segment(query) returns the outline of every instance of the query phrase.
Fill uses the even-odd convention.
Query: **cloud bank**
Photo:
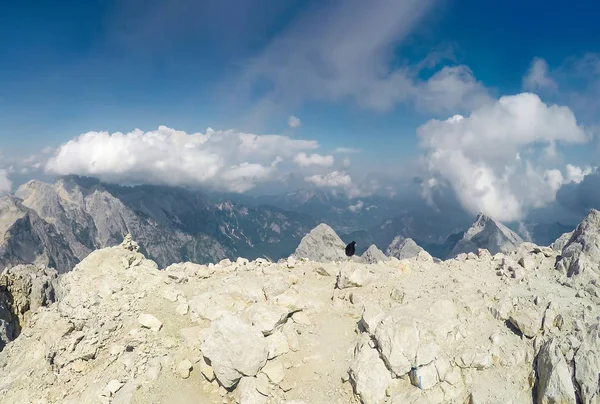
[[[279,173],[278,167],[285,159],[290,159],[300,151],[319,148],[315,140],[300,140],[278,135],[260,135],[230,131],[216,131],[210,128],[204,133],[187,133],[160,125],[158,130],[146,132],[138,129],[128,133],[88,132],[60,146],[48,161],[45,168],[47,173],[58,175],[70,174],[92,176],[108,182],[162,184],[192,186],[209,186],[235,192],[244,192],[263,182],[276,179]]]
[[[425,161],[431,173],[444,178],[454,190],[461,204],[471,213],[483,212],[500,220],[511,221],[523,218],[529,208],[543,206],[553,201],[557,191],[564,183],[580,181],[587,170],[568,165],[564,174],[559,169],[547,169],[541,163],[545,150],[555,150],[556,143],[571,144],[581,144],[588,141],[588,136],[583,128],[577,124],[574,114],[568,107],[544,104],[536,94],[524,93],[518,95],[501,97],[496,103],[477,108],[467,117],[456,115],[444,121],[432,120],[418,128],[417,132],[422,145],[426,150]],[[435,186],[437,181],[429,181],[424,186]]]

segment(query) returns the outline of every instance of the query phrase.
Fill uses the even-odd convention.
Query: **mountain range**
[[[523,239],[511,229],[482,214],[475,219],[450,201],[436,206],[425,203],[413,193],[398,197],[375,196],[351,198],[342,193],[315,189],[300,190],[278,196],[251,196],[221,195],[178,187],[144,185],[130,186],[107,184],[92,178],[68,176],[51,183],[33,180],[20,186],[13,196],[0,197],[0,269],[17,264],[39,262],[55,268],[60,272],[68,271],[93,250],[118,244],[128,232],[138,241],[142,252],[163,267],[178,262],[214,263],[226,258],[234,259],[238,257],[278,259],[291,255],[304,236],[319,223],[326,223],[338,234],[343,242],[357,241],[356,254],[361,255],[372,245],[383,251],[399,236],[423,248],[436,258],[445,259],[461,252],[474,251],[478,248],[486,248],[493,252],[504,250],[504,246],[517,244]],[[550,240],[539,244],[546,245],[574,228],[559,224],[526,223],[523,231],[527,234],[526,240],[544,238]]]

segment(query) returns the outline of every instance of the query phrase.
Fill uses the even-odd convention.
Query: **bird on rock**
[[[355,253],[355,248],[356,242],[354,240],[345,247],[345,253],[347,257],[352,257]]]

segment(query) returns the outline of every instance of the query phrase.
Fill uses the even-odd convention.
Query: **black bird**
[[[354,255],[355,253],[355,248],[356,242],[354,241],[350,242],[345,248],[345,252],[346,256],[350,257]]]

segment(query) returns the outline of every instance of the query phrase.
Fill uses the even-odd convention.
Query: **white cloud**
[[[419,108],[434,111],[453,111],[457,108],[470,108],[487,96],[487,90],[475,80],[467,66],[444,67],[427,80],[420,78],[425,68],[434,68],[445,54],[435,51],[423,61],[412,64],[391,65],[400,57],[394,52],[411,34],[414,29],[437,1],[433,0],[380,0],[371,2],[360,0],[348,0],[343,2],[330,1],[318,2],[294,21],[256,57],[249,61],[241,81],[244,88],[251,89],[256,82],[269,82],[272,88],[258,104],[257,109],[263,114],[265,108],[279,107],[283,104],[298,104],[308,100],[315,100],[329,102],[351,99],[364,108],[381,111],[388,110],[398,103],[415,103]]]
[[[334,164],[334,157],[330,155],[311,154],[309,155],[304,152],[300,152],[294,156],[294,161],[298,166],[305,167],[313,166],[330,167]]]
[[[304,180],[320,188],[330,188],[344,191],[348,197],[353,198],[361,196],[365,196],[369,194],[369,192],[363,189],[353,182],[352,178],[346,173],[342,171],[336,170],[326,174],[318,174],[305,177]]]
[[[558,188],[564,183],[578,177],[578,169],[567,168],[567,177],[563,177],[561,171],[541,168],[537,163],[540,153],[524,153],[524,149],[558,143],[582,144],[589,140],[586,132],[577,123],[574,115],[569,108],[555,105],[546,105],[535,94],[524,93],[513,96],[502,97],[492,105],[484,105],[476,109],[467,117],[456,115],[444,121],[432,120],[417,129],[421,144],[427,151],[425,159],[431,173],[443,177],[452,187],[462,205],[471,213],[484,212],[500,220],[516,220],[522,218],[528,208],[542,206],[554,200]],[[437,186],[435,179],[430,186]]]
[[[547,62],[543,59],[535,57],[532,61],[527,74],[523,79],[523,88],[527,90],[535,90],[542,89],[557,90],[557,83],[549,76],[548,66]]]
[[[437,112],[451,111],[458,107],[460,107],[470,110],[487,103],[491,103],[492,100],[483,84],[477,81],[471,69],[463,65],[457,66],[445,66],[425,82],[419,85],[414,91],[417,106],[422,110]]]
[[[12,181],[9,179],[7,170],[3,169],[0,169],[0,195],[10,193],[12,188]]]
[[[301,124],[301,123],[300,119],[295,116],[290,116],[288,120],[288,126],[293,129],[296,128],[298,128]]]
[[[231,130],[217,131],[209,128],[205,134],[199,133],[188,134],[161,125],[158,130],[146,132],[137,129],[128,133],[88,132],[60,146],[48,161],[45,168],[48,173],[60,175],[72,174],[93,176],[109,182],[141,183],[179,185],[206,185],[242,193],[259,183],[274,179],[278,171],[277,166],[285,158],[290,158],[301,150],[317,149],[318,143],[312,140],[299,140],[277,135],[259,135],[236,132]]]
[[[351,204],[348,208],[351,212],[355,213],[363,209],[364,205],[364,203],[362,200],[358,200],[356,204],[352,205]]]
[[[305,177],[305,181],[313,184],[318,187],[329,188],[337,188],[341,187],[344,188],[352,185],[352,180],[350,176],[343,172],[339,171],[334,171],[324,175],[319,174]]]
[[[567,163],[566,170],[566,176],[565,181],[568,183],[579,183],[583,180],[586,175],[590,174],[595,170],[589,166],[582,168],[568,164]]]

